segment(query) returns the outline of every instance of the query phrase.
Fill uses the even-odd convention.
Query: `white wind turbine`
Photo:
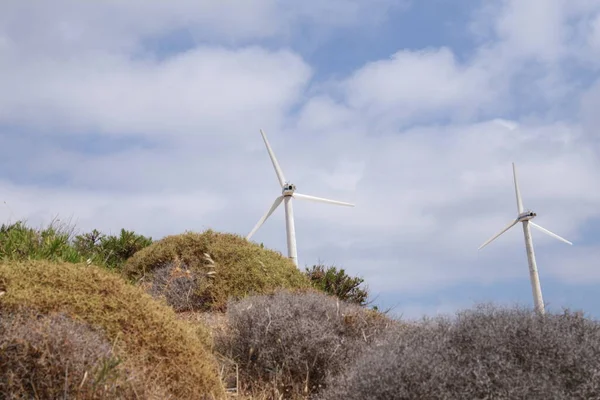
[[[524,210],[518,184],[515,164],[512,162],[514,182],[517,204],[518,214],[517,218],[513,221],[499,233],[491,238],[478,248],[481,249],[490,243],[519,222],[523,222],[523,228],[525,239],[526,251],[528,259],[531,284],[535,309],[541,314],[545,314],[544,305],[539,278],[535,257],[530,229],[530,225],[549,235],[570,245],[573,245],[569,241],[530,221],[538,214],[530,210]]]
[[[345,206],[354,207],[354,204],[312,196],[296,193],[296,186],[286,180],[282,171],[266,137],[261,128],[260,132],[262,136],[276,173],[278,179],[282,189],[282,195],[276,198],[270,209],[258,222],[246,238],[249,240],[252,236],[283,201],[285,206],[288,255],[297,267],[298,264],[293,211],[292,202],[292,198],[308,200]]]

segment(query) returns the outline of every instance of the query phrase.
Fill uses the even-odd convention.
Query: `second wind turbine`
[[[283,201],[285,206],[286,222],[287,243],[288,249],[288,256],[298,267],[294,219],[292,203],[292,198],[308,200],[325,203],[354,207],[354,204],[333,200],[312,196],[301,194],[296,192],[296,186],[286,180],[282,171],[266,137],[265,133],[261,129],[260,131],[282,189],[282,195],[277,197],[269,210],[258,222],[246,238],[249,240],[252,236]]]
[[[524,210],[523,204],[518,184],[515,164],[513,162],[513,174],[518,213],[517,218],[513,221],[499,233],[488,240],[478,248],[481,249],[492,242],[519,222],[523,222],[523,228],[527,255],[528,259],[531,285],[535,310],[541,314],[545,314],[543,299],[535,257],[532,240],[530,225],[547,234],[572,246],[571,242],[532,222],[532,219],[536,217],[536,213],[530,210]]]

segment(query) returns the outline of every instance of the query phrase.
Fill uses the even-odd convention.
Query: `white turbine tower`
[[[535,309],[541,314],[545,314],[544,305],[539,278],[535,257],[530,229],[530,225],[549,235],[570,245],[573,245],[569,241],[530,221],[538,214],[529,210],[524,210],[518,184],[515,164],[513,162],[513,173],[518,213],[517,218],[513,221],[499,233],[491,238],[478,248],[481,249],[490,243],[519,222],[523,222],[523,228],[527,255],[528,259],[531,285]]]
[[[292,198],[308,200],[325,203],[354,207],[354,204],[312,196],[296,193],[296,186],[286,180],[282,171],[266,137],[261,128],[260,132],[262,136],[276,173],[278,179],[282,189],[282,195],[276,198],[270,209],[258,222],[246,238],[249,240],[252,236],[283,201],[285,206],[288,255],[297,267],[298,264],[293,211],[292,202]]]

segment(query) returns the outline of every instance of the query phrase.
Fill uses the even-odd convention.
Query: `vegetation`
[[[57,262],[28,261],[0,263],[0,316],[3,320],[27,310],[43,315],[64,314],[74,320],[100,330],[114,349],[115,355],[120,360],[128,379],[143,383],[133,388],[141,398],[166,398],[170,396],[181,399],[196,399],[203,393],[222,398],[223,389],[218,376],[215,361],[210,351],[209,334],[199,325],[193,327],[178,319],[172,309],[154,300],[140,288],[128,284],[117,275],[95,266]],[[43,353],[32,351],[20,351],[12,354],[17,358],[5,362],[29,365],[45,362],[54,363],[47,370],[61,373],[62,380],[69,372],[62,370],[60,357],[55,356],[49,361],[41,361]],[[99,338],[89,339],[84,338],[80,344],[70,344],[81,349],[86,348],[86,342],[103,342]],[[69,331],[67,338],[85,336],[82,332]],[[50,387],[60,378],[51,375],[46,378]],[[40,345],[46,338],[30,338],[30,343]],[[75,329],[67,324],[56,329]],[[11,379],[27,379],[26,375]],[[97,357],[89,360],[92,365]],[[13,328],[17,333],[21,328]],[[2,377],[1,382],[10,377]],[[38,381],[38,386],[45,383]]]
[[[79,235],[75,234],[74,228],[55,219],[46,228],[38,229],[29,227],[22,221],[10,224],[3,224],[0,228],[0,260],[41,260],[76,263],[87,262],[113,269],[120,269],[125,260],[138,251],[152,243],[153,239],[122,229],[119,236],[103,234],[96,230]]]
[[[482,306],[459,312],[454,319],[442,317],[406,324],[367,308],[368,292],[362,278],[348,276],[344,269],[318,264],[301,272],[288,258],[238,236],[209,231],[170,236],[158,241],[122,229],[119,235],[104,235],[96,230],[82,234],[57,220],[44,229],[33,229],[20,222],[0,226],[0,392],[12,398],[133,398],[156,399],[224,398],[224,384],[235,386],[235,364],[239,367],[241,398],[277,399],[314,398],[322,400],[408,398],[600,398],[600,323],[569,311],[541,316],[530,310]],[[234,372],[224,376],[224,367]]]
[[[163,297],[170,306],[177,312],[194,311],[202,308],[205,298],[197,293],[197,289],[204,283],[200,281],[201,278],[198,272],[190,269],[185,264],[173,262],[168,262],[154,271],[149,292],[153,297]]]
[[[538,399],[575,398],[587,399],[600,397],[600,324],[568,310],[563,313],[541,316],[524,309],[500,309],[485,304],[470,310],[459,312],[455,320],[444,317],[423,321],[412,328],[389,333],[383,343],[362,354],[356,363],[347,370],[343,377],[337,377],[320,398],[324,400],[437,398],[458,399],[474,398],[517,399],[534,398]]]
[[[230,298],[236,299],[250,295],[270,293],[279,288],[300,289],[311,287],[308,278],[298,270],[292,261],[278,253],[261,247],[237,235],[219,233],[209,230],[202,233],[187,232],[181,235],[168,236],[137,252],[124,265],[123,272],[128,279],[145,283],[151,292],[159,293],[165,289],[165,274],[179,273],[179,271],[189,271],[189,275],[181,280],[193,280],[195,304],[183,308],[207,311],[224,311]],[[179,284],[182,290],[189,291],[191,285]]]
[[[136,232],[121,229],[119,236],[109,235],[105,235],[94,229],[92,232],[76,236],[73,245],[80,253],[85,256],[97,265],[101,265],[113,269],[120,269],[127,259],[134,255],[138,251],[152,244],[152,239],[135,233]]]
[[[121,369],[120,361],[113,353],[111,345],[103,333],[84,323],[79,322],[63,314],[43,315],[22,311],[9,315],[3,315],[0,324],[0,392],[5,396],[9,393],[11,398],[62,398],[66,395],[82,399],[135,397],[135,386],[139,389],[143,386],[135,377],[127,383],[126,372]]]
[[[366,288],[361,288],[360,285],[364,283],[364,279],[357,277],[351,277],[345,273],[344,269],[337,269],[334,265],[327,268],[323,264],[318,264],[306,269],[306,273],[313,285],[318,289],[324,292],[335,296],[344,301],[355,303],[359,305],[367,305],[368,292]]]
[[[219,351],[237,362],[240,366],[244,386],[250,391],[259,392],[268,387],[276,394],[288,398],[294,395],[307,395],[319,392],[328,377],[334,377],[380,334],[391,322],[388,318],[374,311],[345,302],[320,292],[293,293],[288,291],[279,291],[271,295],[253,296],[230,304],[227,311],[230,332],[215,342]]]

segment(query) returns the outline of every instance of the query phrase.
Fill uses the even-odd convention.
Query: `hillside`
[[[0,267],[0,313],[3,322],[0,337],[2,352],[0,367],[0,392],[7,394],[53,398],[65,390],[70,394],[91,398],[102,395],[130,398],[136,394],[146,398],[165,398],[168,394],[181,399],[196,399],[199,392],[222,397],[223,390],[219,380],[216,361],[211,353],[208,333],[201,328],[194,329],[177,319],[173,310],[157,301],[137,287],[128,284],[115,274],[95,266],[59,262],[25,261],[21,262],[1,262]],[[62,332],[63,342],[57,343],[56,331]],[[89,352],[92,357],[87,357],[77,351]],[[80,386],[86,382],[85,391],[82,395]],[[95,347],[105,348],[104,354],[96,354],[101,350]]]
[[[182,399],[296,399],[485,398],[600,398],[600,323],[570,311],[542,316],[527,308],[500,308],[489,305],[461,311],[453,317],[426,318],[409,323],[394,319],[365,305],[367,291],[359,288],[363,280],[347,276],[342,268],[315,266],[304,273],[278,253],[231,234],[209,231],[168,236],[157,241],[122,229],[119,236],[103,235],[96,231],[76,236],[72,228],[54,225],[38,230],[19,223],[0,227],[0,397],[30,397],[55,398],[67,395],[83,399],[107,398]]]

